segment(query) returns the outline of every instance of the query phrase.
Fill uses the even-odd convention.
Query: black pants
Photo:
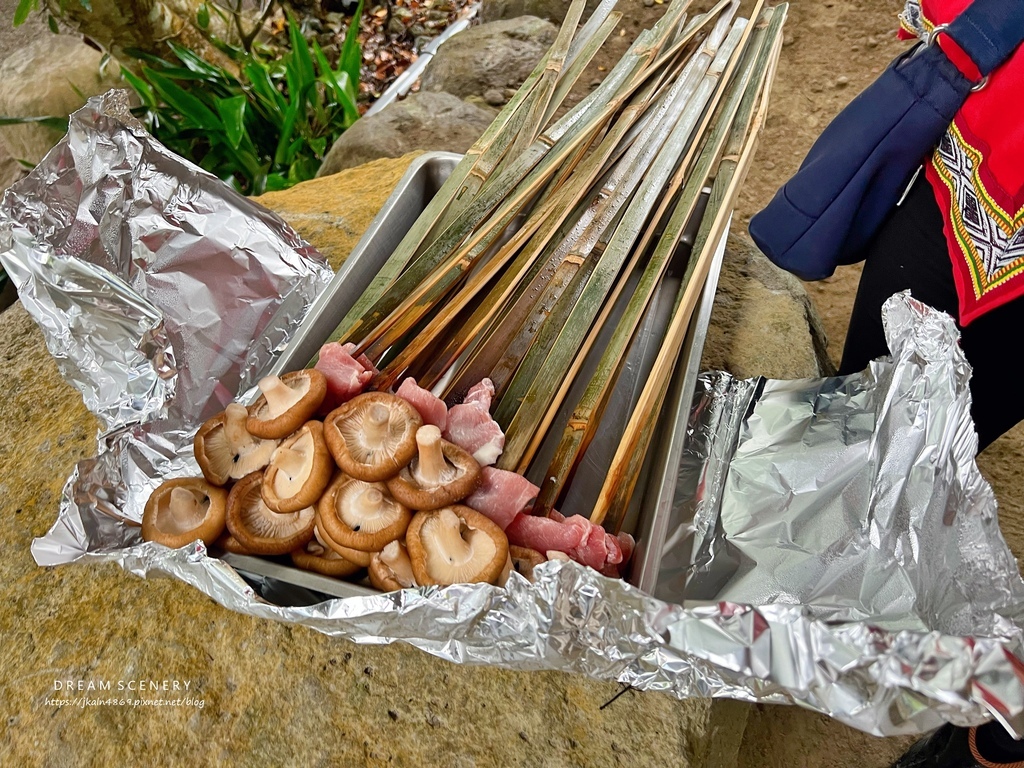
[[[881,315],[882,304],[894,294],[909,288],[913,297],[958,318],[958,301],[949,253],[943,229],[943,219],[931,188],[922,172],[904,201],[889,217],[869,247],[854,306],[839,373],[843,375],[863,370],[870,360],[890,354],[884,337]],[[973,370],[970,386],[973,401],[972,414],[979,436],[979,452],[1024,418],[1024,366],[1019,352],[1024,331],[1024,301],[1023,297],[990,311],[960,329],[962,349]]]

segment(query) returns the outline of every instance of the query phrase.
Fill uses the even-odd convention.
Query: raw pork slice
[[[553,510],[549,518],[519,514],[505,530],[511,544],[528,547],[544,552],[560,552],[577,562],[591,567],[608,576],[619,576],[620,566],[627,562],[632,553],[633,545],[632,537],[627,534],[610,535],[602,527],[577,514],[568,518]]]
[[[504,530],[508,527],[517,514],[531,507],[540,489],[524,477],[516,473],[491,467],[482,467],[480,486],[463,503],[487,516]]]
[[[351,353],[355,351],[355,344],[349,343],[343,345],[332,341],[322,347],[315,368],[323,373],[327,380],[327,395],[321,410],[329,412],[362,392],[373,377],[379,372],[364,354],[354,358]]]
[[[558,551],[568,554],[580,544],[586,531],[577,525],[568,525],[563,521],[541,516],[535,516],[519,513],[505,530],[510,544],[531,548],[541,552]]]
[[[495,391],[494,386],[490,379],[486,378],[470,388],[463,403],[449,408],[447,428],[444,433],[444,438],[460,446],[473,455],[477,462],[483,466],[494,464],[504,448],[505,437],[496,421],[491,418],[489,411],[491,401]]]
[[[418,386],[414,378],[410,377],[403,380],[395,393],[399,397],[403,398],[415,408],[425,423],[436,426],[443,432],[446,428],[448,419],[448,411],[444,401],[433,395],[430,391]]]

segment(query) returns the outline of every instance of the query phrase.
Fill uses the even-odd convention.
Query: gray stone
[[[66,116],[83,105],[85,101],[76,90],[86,97],[103,93],[111,88],[124,87],[116,62],[111,62],[100,72],[101,53],[74,37],[45,33],[22,50],[7,57],[0,66],[0,114],[12,117],[43,116]],[[16,159],[37,163],[62,136],[65,132],[36,124],[3,126],[2,134],[11,155]]]
[[[335,142],[318,172],[318,176],[325,176],[383,157],[399,157],[415,150],[441,150],[464,153],[492,122],[493,114],[447,93],[420,92],[386,107],[376,114],[360,119]]]
[[[745,235],[730,235],[702,361],[702,368],[724,370],[742,378],[762,375],[769,378],[790,379],[831,375],[834,369],[826,351],[826,338],[819,318],[801,282],[772,264]]]
[[[521,17],[514,19],[490,23],[469,29],[454,36],[444,43],[427,66],[422,77],[422,91],[443,91],[463,98],[482,97],[490,89],[516,88],[525,80],[555,39],[557,28],[551,23],[535,17]]]
[[[483,94],[484,99],[489,105],[496,106],[502,106],[507,100],[504,92],[498,89],[490,89]]]
[[[570,5],[570,0],[483,0],[481,10],[481,16],[484,22],[489,22],[525,16],[534,16],[559,24],[564,20]],[[599,4],[599,0],[588,0],[583,14],[583,19],[587,19]]]

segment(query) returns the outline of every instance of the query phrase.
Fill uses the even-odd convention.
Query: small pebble
[[[643,5],[646,7],[653,7],[654,3],[654,0],[643,0]]]
[[[849,83],[849,78],[846,76],[841,76],[836,79],[835,84],[835,88],[841,88],[846,87]]]
[[[860,46],[858,45],[854,45],[851,47],[851,51],[856,53],[860,51]]]
[[[870,48],[874,48],[878,46],[878,41],[874,36],[869,36],[866,40],[866,45]]]
[[[783,42],[783,46],[786,47],[790,46],[794,43],[796,39],[793,34],[785,34]]]
[[[776,167],[775,163],[771,161],[767,161],[764,165],[764,168],[768,170],[772,170]]]
[[[520,731],[519,734],[520,739],[526,742],[530,742],[528,736],[525,731]]]
[[[387,713],[389,717],[392,721],[396,721],[400,718],[399,717],[398,713],[394,710],[388,710]]]
[[[499,106],[504,105],[507,101],[503,92],[498,89],[493,88],[485,91],[483,95],[484,100],[489,104],[493,106]]]

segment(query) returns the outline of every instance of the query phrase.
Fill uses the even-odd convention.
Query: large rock
[[[397,158],[415,150],[440,150],[464,153],[493,121],[493,113],[468,103],[449,93],[416,93],[386,107],[376,114],[360,119],[337,140],[328,153],[317,175],[322,177],[381,158]]]
[[[101,53],[74,37],[47,33],[21,50],[7,57],[0,66],[0,114],[11,117],[50,116],[65,117],[83,105],[86,98],[103,93],[112,88],[124,87],[116,64],[111,62],[100,72]],[[63,135],[64,131],[31,124],[3,127],[2,132],[10,154],[16,159],[37,163]]]
[[[489,22],[525,16],[533,16],[559,24],[563,21],[571,4],[571,0],[483,0],[481,7],[481,17],[484,22]],[[583,18],[587,19],[599,4],[601,0],[587,0]]]
[[[825,349],[826,343],[820,320],[803,286],[798,279],[776,267],[756,247],[746,235],[730,235],[724,259],[702,363],[703,368],[725,370],[741,378],[760,376],[779,379],[790,379],[830,375],[834,370]]]
[[[259,203],[276,212],[309,241],[314,244],[327,259],[333,269],[337,270],[351,252],[383,204],[382,190],[390,191],[394,188],[412,161],[421,152],[414,152],[402,157],[379,159],[357,168],[348,169],[327,177],[311,180],[286,190],[268,193],[256,199]],[[338,190],[344,190],[344,194],[338,194]]]
[[[81,762],[70,755],[88,755],[95,765],[137,762],[141,749],[162,764],[397,766],[464,766],[507,765],[668,766],[715,768],[734,766],[749,706],[708,700],[679,701],[664,695],[628,693],[604,708],[620,687],[573,675],[454,665],[403,645],[361,646],[306,629],[232,613],[185,584],[172,579],[142,580],[109,563],[37,568],[29,551],[32,538],[43,534],[55,520],[63,482],[77,461],[94,453],[97,423],[84,409],[80,395],[61,380],[41,334],[20,304],[0,315],[0,416],[5,422],[0,434],[0,537],[5,549],[0,565],[0,698],[4,703],[3,765],[63,766]],[[385,201],[402,166],[392,162],[386,175],[381,164],[296,187],[291,196],[265,196],[315,245],[326,250],[338,246],[315,212],[313,197],[331,201],[323,210],[377,209]],[[56,706],[50,699],[115,696],[117,685],[141,680],[187,681],[198,706]],[[110,682],[115,691],[55,691],[55,681]],[[177,696],[150,692],[153,699]]]
[[[523,16],[518,18],[490,23],[471,28],[454,36],[444,43],[427,66],[422,77],[422,89],[426,91],[443,91],[471,100],[481,100],[493,105],[501,104],[529,75],[545,52],[550,48],[557,34],[557,28],[549,22],[532,16]]]

